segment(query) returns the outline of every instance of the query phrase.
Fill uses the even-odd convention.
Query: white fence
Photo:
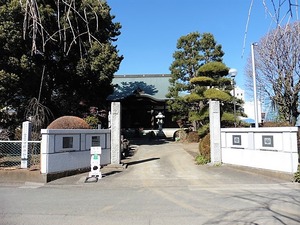
[[[91,158],[90,149],[93,146],[101,146],[102,150],[100,165],[106,165],[111,163],[111,129],[43,129],[41,131],[42,136],[41,153],[41,173],[46,174],[88,168],[90,167]]]
[[[297,133],[299,129],[296,127],[274,127],[270,128],[225,128],[221,129],[221,139],[222,161],[224,163],[271,170],[290,173],[294,173],[297,171],[298,161]]]

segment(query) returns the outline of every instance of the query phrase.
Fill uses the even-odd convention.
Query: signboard
[[[91,154],[96,154],[100,155],[101,153],[101,147],[100,146],[94,147],[96,146],[92,147],[91,148]]]
[[[102,178],[102,175],[100,169],[100,162],[101,148],[100,146],[94,147],[96,146],[92,147],[91,148],[91,171],[89,172],[89,176],[87,177],[85,183],[90,178],[95,178],[96,180],[97,181]]]

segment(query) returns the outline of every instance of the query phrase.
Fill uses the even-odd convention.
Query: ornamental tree
[[[200,67],[197,72],[197,76],[190,80],[190,84],[194,87],[191,91],[191,93],[185,96],[186,102],[191,105],[189,113],[189,120],[194,122],[196,125],[200,136],[203,136],[209,132],[209,100],[215,100],[220,101],[221,105],[221,125],[224,127],[229,126],[233,126],[237,122],[237,118],[235,118],[233,113],[234,105],[234,101],[236,104],[236,109],[240,115],[240,110],[242,101],[238,99],[231,95],[231,91],[233,90],[233,80],[227,76],[229,69],[224,63],[220,62],[209,62]]]
[[[194,32],[180,38],[177,44],[177,49],[173,55],[174,60],[170,67],[171,75],[169,92],[167,96],[171,99],[168,102],[169,110],[175,114],[173,119],[177,120],[181,119],[186,121],[193,122],[193,127],[197,130],[202,129],[204,130],[199,132],[205,134],[208,130],[208,99],[217,99],[227,103],[232,102],[233,98],[230,94],[230,90],[232,90],[232,84],[230,79],[225,77],[228,75],[228,69],[222,62],[223,53],[221,45],[217,44],[212,34],[208,33],[201,34],[197,32]],[[229,104],[221,107],[225,111],[233,112],[233,106]],[[234,121],[233,116],[227,118],[226,121]]]

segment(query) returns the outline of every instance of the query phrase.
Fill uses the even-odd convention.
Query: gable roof
[[[123,99],[131,95],[136,94],[140,94],[146,96],[148,95],[149,97],[160,100],[167,99],[166,94],[168,93],[168,89],[170,85],[169,80],[172,76],[168,74],[146,74],[144,75],[115,75],[112,82],[114,86],[114,93],[110,95],[107,99],[112,101],[117,100]]]

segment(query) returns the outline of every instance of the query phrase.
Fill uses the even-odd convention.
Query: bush
[[[199,136],[198,132],[194,131],[191,131],[187,133],[187,141],[190,142],[199,142]]]
[[[263,127],[289,127],[292,125],[287,122],[264,122],[263,125]]]
[[[196,156],[195,160],[196,162],[196,164],[201,165],[202,165],[206,164],[210,161],[208,160],[204,157],[205,156],[200,155]]]
[[[199,143],[199,149],[200,155],[204,158],[209,162],[210,162],[210,134],[207,134]]]
[[[300,163],[298,166],[298,170],[297,171],[294,175],[294,182],[296,182],[300,183]]]
[[[85,122],[87,122],[88,125],[92,128],[96,129],[98,128],[98,124],[102,123],[101,122],[96,116],[86,116],[88,117],[84,118]]]
[[[48,129],[90,129],[90,127],[87,123],[87,122],[82,119],[78,117],[72,116],[63,116],[53,121],[47,128]]]

